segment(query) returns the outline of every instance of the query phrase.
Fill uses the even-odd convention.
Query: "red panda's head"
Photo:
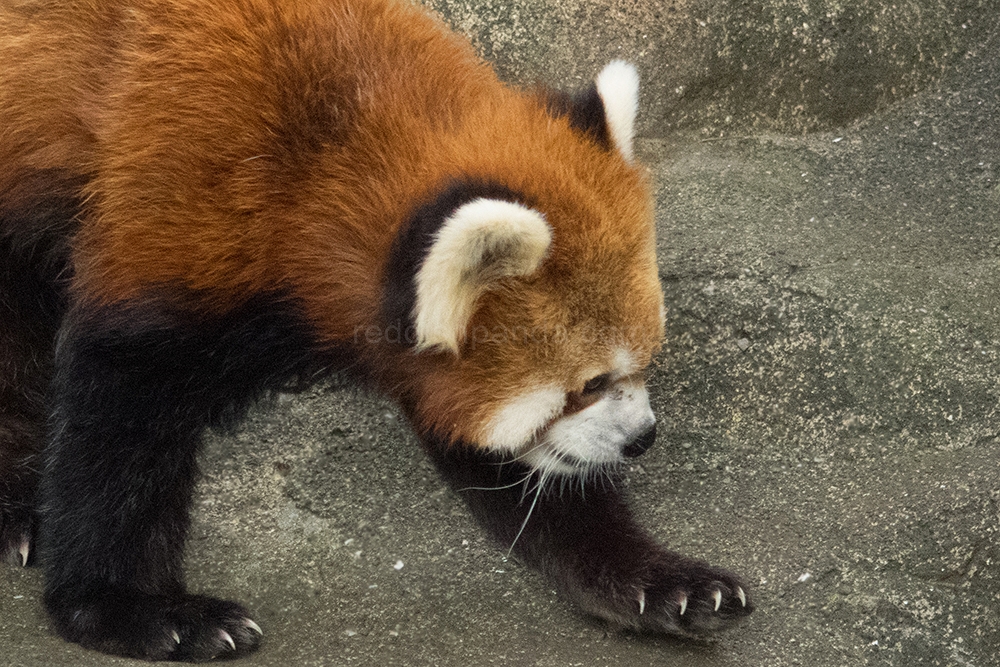
[[[582,474],[642,453],[652,442],[656,426],[642,376],[663,334],[663,304],[655,257],[655,242],[648,182],[632,160],[632,131],[639,89],[633,67],[617,61],[605,68],[589,91],[575,98],[559,97],[547,101],[545,137],[521,157],[497,157],[502,153],[518,154],[505,146],[449,181],[413,214],[397,236],[386,270],[382,320],[387,327],[396,327],[402,349],[386,371],[388,388],[405,404],[418,431],[514,456],[546,474]]]

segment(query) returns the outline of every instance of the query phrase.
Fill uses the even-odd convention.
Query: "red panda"
[[[46,575],[44,602],[59,635],[93,649],[142,659],[201,660],[253,651],[262,631],[240,604],[186,593],[181,562],[200,436],[205,429],[235,423],[252,402],[294,380],[310,381],[333,369],[355,374],[398,402],[439,470],[490,533],[528,565],[542,570],[584,611],[627,627],[699,637],[730,626],[754,609],[745,585],[734,574],[666,550],[638,525],[615,485],[607,483],[626,458],[641,455],[655,440],[655,422],[642,377],[663,336],[663,301],[657,270],[649,182],[632,154],[639,85],[634,67],[615,61],[579,94],[517,90],[504,86],[464,41],[416,6],[387,0],[74,0],[5,2],[0,10],[0,298],[6,318],[0,321],[0,554],[25,565],[41,552]]]

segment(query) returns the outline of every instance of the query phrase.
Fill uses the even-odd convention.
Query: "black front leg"
[[[518,462],[507,462],[464,446],[445,448],[431,444],[428,448],[444,478],[466,501],[476,517],[499,542],[527,564],[552,576],[562,592],[587,612],[626,627],[690,636],[704,636],[732,625],[754,611],[745,586],[736,575],[663,548],[637,524],[619,491],[607,480],[552,480],[539,491],[537,474]]]
[[[183,584],[182,559],[191,496],[196,474],[196,452],[203,429],[239,417],[253,399],[305,369],[310,341],[296,321],[269,303],[255,303],[223,318],[189,318],[157,305],[118,307],[72,316],[57,352],[53,430],[42,486],[43,544],[47,579],[45,602],[61,636],[100,651],[146,659],[201,660],[253,651],[259,644],[261,632],[242,605],[187,593]]]

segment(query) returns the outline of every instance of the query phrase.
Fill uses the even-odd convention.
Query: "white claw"
[[[646,602],[645,599],[645,591],[640,591],[638,599],[639,607],[639,613],[641,616],[644,612]]]
[[[263,637],[263,632],[259,625],[249,618],[244,618],[244,625],[248,628],[254,631]]]
[[[737,587],[736,592],[739,599],[743,607],[746,607],[747,602],[746,601],[746,597],[745,593],[741,587]]]
[[[224,630],[219,629],[219,634],[220,638],[229,646],[231,650],[236,651],[236,645],[233,639],[229,633]]]
[[[177,631],[176,630],[172,630],[171,632],[171,636],[177,645],[181,644],[181,639]]]
[[[24,538],[20,544],[18,552],[20,556],[22,568],[27,566],[30,553],[30,543],[28,539]]]
[[[682,594],[679,603],[680,606],[679,615],[682,616],[684,615],[687,608],[687,604],[688,600],[686,594]]]
[[[718,611],[720,608],[722,599],[722,595],[720,590],[715,590],[712,596],[715,602],[714,611]]]

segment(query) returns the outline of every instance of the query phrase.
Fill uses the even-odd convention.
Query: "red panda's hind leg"
[[[46,394],[51,375],[54,340],[64,309],[64,298],[61,281],[67,274],[67,238],[79,208],[78,190],[82,182],[53,169],[24,175],[16,182],[0,186],[0,559],[16,565],[27,565],[35,561],[34,539],[36,532],[35,500],[46,421]]]
[[[5,406],[4,414],[0,414],[0,559],[14,565],[26,566],[35,560],[34,540],[36,531],[35,502],[39,463],[38,457],[44,420],[34,414],[34,406],[27,406],[27,410],[23,412],[18,408],[18,403],[24,401],[33,403],[33,399],[24,397],[24,387],[11,387],[7,381],[0,379],[0,402]],[[0,346],[10,343],[9,339],[0,332]]]
[[[551,488],[538,488],[538,475],[519,462],[500,460],[465,447],[442,448],[429,443],[428,448],[443,476],[467,503],[482,525],[521,561],[549,575],[564,595],[578,604],[583,610],[625,628],[702,638],[737,624],[755,609],[746,586],[735,574],[665,549],[637,524],[619,491],[606,481],[569,482],[562,488],[557,480]]]
[[[0,559],[14,565],[27,566],[35,557],[34,541],[36,529],[35,503],[38,472],[41,467],[40,452],[44,435],[44,395],[47,378],[46,369],[38,366],[38,359],[46,359],[51,353],[33,333],[20,327],[16,317],[0,316],[0,407]],[[9,312],[7,294],[0,294],[0,312]]]

